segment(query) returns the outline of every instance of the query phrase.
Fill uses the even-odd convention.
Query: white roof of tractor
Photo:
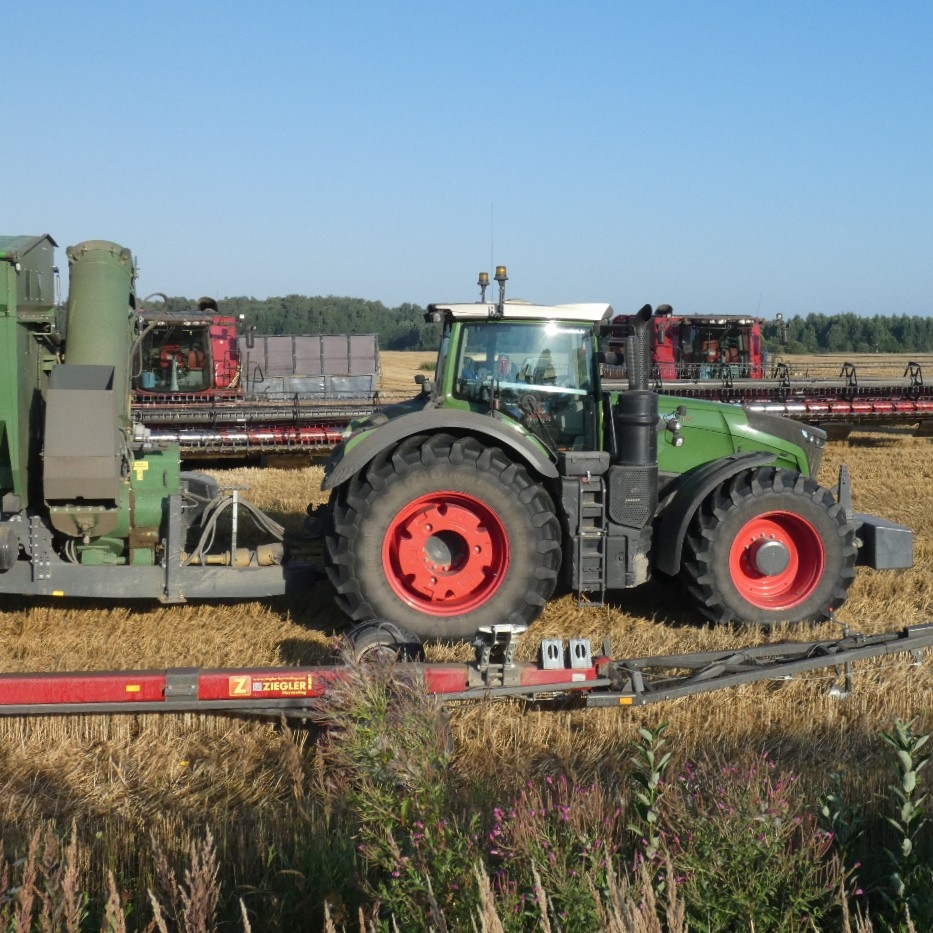
[[[612,305],[605,303],[580,303],[556,305],[540,305],[525,301],[511,299],[503,301],[501,319],[512,320],[546,320],[579,322],[583,321],[596,323],[609,320],[613,313]],[[457,304],[431,304],[428,310],[450,315],[454,320],[487,319],[500,318],[499,310],[500,304],[489,302],[477,302]]]

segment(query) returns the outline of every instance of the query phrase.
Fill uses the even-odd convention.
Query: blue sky
[[[140,294],[275,296],[292,293],[352,295],[388,303],[473,300],[477,272],[507,264],[510,295],[544,302],[611,301],[619,312],[666,301],[682,312],[922,314],[933,312],[933,8],[927,0],[768,2],[422,2],[149,0],[72,3],[18,4],[2,26],[5,81],[2,160],[6,177],[0,234],[52,234],[64,269],[64,247],[87,239],[112,239],[138,257]]]

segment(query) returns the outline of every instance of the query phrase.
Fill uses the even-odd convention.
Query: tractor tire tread
[[[846,512],[835,500],[831,492],[802,474],[776,467],[765,467],[752,471],[738,474],[712,492],[696,512],[684,541],[684,555],[680,577],[685,590],[702,614],[715,623],[739,621],[768,625],[781,621],[797,622],[828,617],[845,602],[854,577],[857,554],[855,529]],[[833,528],[839,547],[832,546],[834,565],[824,572],[833,576],[819,605],[804,605],[801,612],[791,612],[787,618],[779,618],[780,613],[748,606],[750,618],[738,618],[737,608],[718,584],[717,561],[721,561],[721,530],[734,511],[750,500],[778,503],[790,497],[817,506],[815,514],[825,515],[827,536]]]
[[[407,439],[385,455],[372,460],[365,470],[331,493],[334,533],[326,539],[327,569],[340,608],[353,619],[386,618],[426,638],[471,637],[479,625],[507,622],[526,625],[536,618],[552,594],[558,579],[562,559],[561,526],[552,501],[546,490],[528,474],[527,469],[496,447],[484,446],[473,439],[442,434],[417,436]],[[486,604],[462,616],[434,616],[423,612],[418,619],[399,601],[397,619],[392,614],[392,606],[374,606],[361,577],[361,560],[355,546],[377,500],[390,494],[394,483],[416,471],[449,467],[490,476],[518,506],[521,519],[533,532],[525,567],[521,593],[507,605],[498,605],[499,618],[489,618],[492,611]],[[514,555],[516,568],[521,563]]]

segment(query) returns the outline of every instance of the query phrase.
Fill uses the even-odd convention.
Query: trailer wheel
[[[353,656],[358,662],[376,659],[386,659],[415,662],[424,661],[425,656],[422,643],[418,637],[394,624],[380,620],[374,620],[356,625],[346,634]]]
[[[329,574],[342,609],[353,619],[386,618],[425,639],[471,638],[480,626],[506,623],[527,625],[538,615],[554,590],[561,562],[561,530],[550,495],[497,447],[487,447],[472,438],[437,435],[411,438],[333,493],[334,534],[327,539]]]
[[[811,479],[792,471],[768,467],[739,474],[710,494],[694,517],[685,544],[681,576],[701,612],[716,622],[738,621],[767,625],[782,622],[796,622],[825,617],[844,602],[854,576],[856,559],[855,528],[831,493]]]

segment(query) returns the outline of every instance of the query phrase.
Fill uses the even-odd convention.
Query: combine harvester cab
[[[221,315],[213,299],[201,298],[196,312],[141,309],[137,316],[139,332],[133,347],[133,389],[140,400],[166,398],[217,399],[237,399],[240,395],[241,355],[238,343],[238,320],[231,316]],[[159,296],[167,303],[167,296]]]
[[[665,383],[673,381],[707,383],[720,380],[726,373],[734,379],[759,380],[766,376],[760,319],[751,317],[680,316],[668,305],[659,305],[646,328],[649,339],[653,380]],[[618,315],[613,318],[609,353],[606,359],[607,369],[613,365],[619,368],[619,375],[624,376],[625,338],[635,325],[637,318],[633,315]]]

